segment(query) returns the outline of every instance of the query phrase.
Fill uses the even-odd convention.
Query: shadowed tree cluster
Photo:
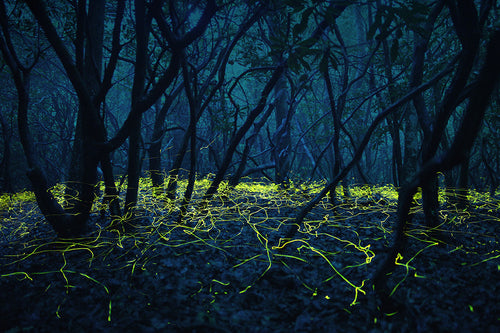
[[[190,205],[196,179],[209,173],[212,182],[202,199],[206,205],[226,179],[233,188],[245,177],[263,177],[286,188],[290,180],[325,179],[326,185],[318,195],[298,209],[294,225],[283,237],[293,237],[306,215],[326,196],[335,204],[337,186],[353,183],[391,183],[400,188],[396,232],[393,247],[373,281],[383,300],[389,296],[384,279],[405,247],[405,234],[415,193],[421,188],[426,225],[431,230],[439,225],[438,186],[450,188],[446,204],[467,207],[466,194],[471,185],[494,195],[500,183],[498,90],[500,49],[499,5],[497,1],[447,0],[402,2],[386,0],[340,1],[274,1],[77,0],[71,1],[32,0],[24,2],[4,0],[0,1],[0,75],[4,84],[0,89],[1,190],[8,193],[25,186],[33,190],[42,214],[61,238],[84,235],[96,197],[96,186],[102,177],[105,187],[103,215],[114,221],[109,227],[123,229],[135,217],[140,177],[149,177],[155,195],[170,200],[180,198],[179,223]],[[54,197],[50,189],[57,181],[67,184],[64,200]],[[187,189],[180,195],[176,189],[179,176],[188,178]],[[121,196],[115,181],[126,182],[126,194]]]

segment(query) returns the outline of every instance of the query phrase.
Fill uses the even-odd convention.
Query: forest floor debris
[[[440,331],[496,332],[500,330],[500,309],[497,305],[500,293],[500,201],[478,193],[471,193],[471,206],[466,210],[458,210],[443,202],[440,214],[443,223],[440,229],[448,236],[448,244],[439,243],[427,237],[420,206],[416,206],[407,249],[389,280],[394,290],[392,297],[401,307],[397,313],[385,314],[381,312],[370,280],[392,242],[396,206],[395,189],[390,187],[360,186],[350,188],[351,197],[333,207],[326,199],[309,214],[293,240],[281,239],[285,228],[293,227],[293,218],[307,198],[317,192],[321,184],[294,186],[285,191],[266,183],[242,183],[231,192],[220,194],[206,210],[190,209],[183,225],[176,223],[174,203],[150,196],[147,190],[141,190],[141,213],[132,232],[125,234],[105,229],[110,218],[100,219],[97,206],[91,221],[92,229],[86,237],[70,241],[58,240],[29,196],[24,201],[14,200],[2,206],[0,229],[0,330],[10,332],[36,331],[107,332],[291,332],[342,332],[353,331],[376,332],[417,332]],[[198,184],[196,199],[203,191],[203,184]]]

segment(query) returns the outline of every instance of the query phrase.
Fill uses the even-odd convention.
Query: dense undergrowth
[[[286,190],[265,182],[243,182],[233,189],[222,187],[208,207],[201,209],[197,202],[211,182],[207,179],[197,180],[193,200],[182,224],[177,223],[179,202],[171,202],[164,196],[153,196],[148,178],[142,179],[136,216],[128,233],[107,229],[108,224],[119,217],[101,216],[100,198],[96,200],[87,236],[73,240],[59,240],[40,214],[32,192],[0,195],[0,329],[9,332],[38,331],[229,332],[240,332],[451,331],[497,332],[500,328],[500,313],[497,304],[500,293],[500,201],[486,193],[469,191],[470,208],[460,210],[450,203],[444,190],[440,191],[441,233],[447,235],[445,243],[433,240],[424,226],[419,197],[415,197],[414,219],[408,234],[410,240],[406,252],[398,257],[395,271],[389,278],[393,291],[392,297],[399,311],[393,313],[382,313],[370,280],[392,243],[398,192],[391,186],[350,185],[347,198],[342,188],[338,189],[338,204],[334,206],[325,199],[307,217],[294,239],[282,239],[294,219],[301,206],[322,189],[323,183],[292,184]],[[62,201],[64,186],[59,184],[52,191]],[[178,192],[180,198],[187,184],[181,181]]]

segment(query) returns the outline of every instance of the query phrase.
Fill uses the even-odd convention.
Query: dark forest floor
[[[227,197],[217,197],[207,211],[191,210],[183,225],[175,223],[177,213],[173,206],[150,196],[147,188],[141,190],[140,217],[134,223],[135,229],[127,234],[105,230],[110,218],[101,219],[95,212],[88,237],[69,242],[59,241],[43,219],[29,194],[18,195],[7,204],[0,205],[0,331],[19,332],[352,332],[500,332],[500,201],[478,193],[471,194],[472,207],[465,211],[458,211],[443,202],[440,214],[443,221],[442,232],[448,236],[448,243],[438,244],[427,237],[418,206],[409,233],[408,247],[388,283],[395,289],[392,298],[399,308],[398,313],[384,314],[379,309],[379,302],[372,289],[371,279],[392,241],[396,205],[394,188],[361,186],[352,189],[350,199],[334,207],[325,200],[310,214],[293,241],[287,243],[280,239],[292,224],[300,205],[319,190],[320,184],[295,187],[286,192],[262,183],[241,184]],[[200,183],[197,194],[207,185]]]

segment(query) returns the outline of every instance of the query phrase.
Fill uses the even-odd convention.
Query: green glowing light
[[[57,318],[61,319],[61,317],[59,313],[61,305],[60,303],[57,308],[55,313],[57,317]]]
[[[225,283],[215,279],[212,279],[212,281],[218,283],[222,285],[227,286],[230,284],[229,282]]]
[[[38,274],[51,274],[63,278],[65,291],[69,292],[79,280],[87,280],[100,286],[108,296],[108,287],[90,270],[85,273],[71,270],[70,253],[82,253],[85,257],[85,266],[93,270],[97,262],[119,257],[123,268],[132,275],[140,274],[164,277],[153,268],[170,267],[168,258],[159,258],[160,249],[165,246],[174,251],[173,258],[195,250],[199,255],[220,254],[230,260],[227,269],[236,270],[255,266],[255,276],[249,281],[258,281],[268,273],[272,277],[274,266],[298,280],[297,286],[307,295],[318,296],[318,287],[322,292],[332,292],[294,272],[300,266],[306,273],[308,265],[322,268],[321,284],[328,282],[339,284],[354,294],[351,305],[359,304],[359,293],[366,294],[364,288],[375,257],[381,247],[390,244],[394,232],[393,219],[397,210],[398,189],[393,186],[353,185],[346,188],[351,196],[335,207],[325,198],[301,225],[293,225],[293,213],[310,198],[322,190],[325,182],[313,182],[306,184],[292,183],[286,191],[277,185],[261,181],[245,181],[230,189],[226,181],[212,201],[204,209],[196,209],[199,200],[211,183],[208,177],[196,180],[192,203],[182,224],[172,221],[172,215],[179,212],[179,199],[171,200],[163,193],[155,195],[149,178],[141,178],[136,217],[147,222],[132,233],[126,233],[124,229],[109,230],[104,226],[99,226],[94,234],[86,239],[51,242],[38,239],[34,245],[27,244],[25,254],[11,258],[11,264],[21,264],[23,260],[48,254],[61,256],[63,262],[51,271],[33,272],[6,271],[0,278],[12,276],[20,280],[33,280]],[[472,209],[463,211],[446,206],[438,212],[443,223],[434,231],[447,232],[447,227],[454,228],[451,236],[477,237],[474,242],[485,248],[489,244],[484,235],[469,231],[468,227],[486,220],[499,221],[496,213],[500,207],[500,200],[471,189],[466,197],[485,212],[479,219]],[[40,215],[36,208],[34,193],[24,190],[18,194],[0,194],[0,210],[7,214],[0,226],[1,233],[4,223],[15,224],[16,228],[8,240],[15,239],[31,232],[33,226],[23,221],[40,221]],[[406,233],[416,245],[416,253],[398,254],[395,263],[399,273],[392,275],[392,296],[409,275],[423,280],[430,276],[419,267],[415,258],[439,243],[429,238],[429,230],[417,225]],[[219,275],[209,277],[206,287],[198,280],[199,287],[189,293],[193,299],[209,291],[215,295],[211,302],[216,307],[215,298],[229,293],[222,286],[232,286],[241,295],[257,284],[246,281],[240,285]],[[446,249],[448,254],[471,254],[461,266],[492,265],[500,256],[495,250],[477,257],[478,251],[461,244]],[[66,185],[58,184],[51,190],[59,202],[65,205]],[[294,226],[300,230],[294,238],[284,238],[283,230]],[[133,215],[109,217],[113,224],[120,226]],[[101,200],[96,200],[92,209],[93,216],[99,215]],[[446,189],[439,189],[439,202],[444,203],[447,199]],[[187,180],[179,180],[178,194],[182,194],[187,185]],[[239,231],[229,235],[225,232],[227,227],[237,225]],[[211,263],[202,268],[215,270],[217,263],[207,256]],[[107,319],[111,321],[112,303],[109,299]],[[423,213],[419,204],[412,208],[412,213]],[[58,318],[65,304],[60,304],[56,312]],[[343,196],[343,188],[339,186],[336,194]],[[437,262],[430,261],[427,266],[436,268]],[[126,193],[126,181],[119,191]],[[421,191],[414,198],[421,203]],[[247,251],[233,251],[245,246]],[[473,306],[469,304],[469,311],[474,312]],[[56,286],[46,286],[45,291]],[[500,272],[500,264],[495,265]],[[331,300],[327,294],[324,299]],[[100,182],[101,192],[104,185]],[[78,275],[85,279],[76,279]]]
[[[112,305],[111,301],[112,302],[110,299],[108,306],[108,316],[107,318],[108,322],[111,322]]]

